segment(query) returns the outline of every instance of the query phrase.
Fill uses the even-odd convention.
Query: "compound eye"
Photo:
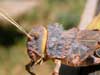
[[[33,32],[31,35],[35,40],[38,39],[39,35],[39,33],[37,32]]]
[[[97,49],[95,53],[97,57],[100,57],[100,48],[98,49]]]

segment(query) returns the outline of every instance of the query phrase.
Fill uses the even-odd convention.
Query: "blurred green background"
[[[54,23],[56,22],[61,23],[66,30],[75,26],[77,26],[80,20],[80,17],[83,11],[85,4],[86,0],[36,0],[32,1],[32,0],[27,0],[33,2],[36,1],[37,5],[32,7],[31,7],[29,11],[26,11],[22,14],[13,15],[12,17],[20,24],[29,32],[32,29],[33,25],[48,25],[50,23]],[[22,34],[19,30],[8,22],[4,20],[1,19],[0,22],[0,75],[28,75],[24,68],[25,66],[30,60],[27,54],[26,43],[26,41],[27,37]],[[43,65],[37,67],[40,69],[36,69],[39,74],[44,75],[49,75],[49,73],[53,67],[51,66],[53,65],[50,60],[50,62],[48,62]],[[13,4],[16,3],[21,2],[20,8],[23,8],[24,3],[24,0],[21,1],[11,0],[0,0],[0,2],[1,4],[5,2],[7,4],[6,2]],[[10,6],[9,5],[9,10],[7,11],[9,14],[9,11],[16,11],[16,9],[15,8],[11,9],[10,10]],[[15,12],[17,13],[21,12],[19,11]],[[1,5],[0,8],[3,8]],[[18,7],[17,9],[19,9]],[[40,67],[42,66],[42,68]],[[26,0],[25,1],[28,1]]]

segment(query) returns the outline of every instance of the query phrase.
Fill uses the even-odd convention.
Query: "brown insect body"
[[[48,33],[47,39],[46,42],[45,49],[44,53],[41,53],[44,51],[40,51],[42,50],[41,47],[44,33],[43,32],[43,27],[38,27],[34,29],[30,32],[30,35],[34,34],[31,32],[36,32],[38,33],[38,37],[39,38],[35,39],[34,35],[32,40],[28,40],[27,46],[28,52],[29,55],[32,61],[30,64],[26,65],[26,70],[32,75],[34,75],[34,73],[30,71],[30,67],[35,64],[35,61],[36,63],[42,56],[42,58],[43,59],[49,60],[50,59],[54,59],[52,60],[58,59],[63,63],[70,66],[85,66],[94,65],[97,63],[94,63],[94,58],[91,56],[94,56],[95,51],[100,48],[99,43],[100,39],[99,35],[100,37],[100,31],[84,30],[80,30],[76,28],[73,28],[69,30],[65,31],[63,29],[61,26],[62,25],[56,24],[51,24],[53,25],[49,25],[47,29]],[[73,61],[74,58],[75,60],[74,56],[76,57],[77,54],[79,57],[79,61],[80,63],[76,65],[74,65],[72,61]],[[43,58],[42,55],[44,54],[44,56]],[[40,61],[39,60],[39,64],[41,61],[43,60]]]

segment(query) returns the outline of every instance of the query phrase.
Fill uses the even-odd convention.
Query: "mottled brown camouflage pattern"
[[[43,26],[37,26],[35,27],[31,30],[29,34],[34,38],[30,39],[32,40],[28,39],[27,44],[27,51],[30,57],[32,58],[32,54],[35,53],[40,56],[42,56],[42,50],[41,49],[43,48],[41,48],[43,37],[44,31],[43,27],[44,28]]]
[[[79,55],[80,57],[80,61],[82,61],[82,63],[77,66],[86,66],[95,64],[94,61],[93,57],[92,56],[95,52],[100,46],[98,48],[98,46],[100,43],[100,31],[88,30],[80,30],[77,28],[73,28],[66,31],[63,30],[62,26],[56,23],[54,24],[52,24],[48,25],[47,29],[48,33],[47,40],[46,49],[46,53],[44,54],[50,58],[58,58],[62,60],[63,60],[63,59],[68,61],[70,63],[66,65],[70,65],[71,62],[72,64],[73,55]],[[32,54],[35,53],[41,57],[42,53],[41,48],[41,44],[42,44],[41,42],[43,38],[42,39],[43,33],[43,28],[42,26],[38,27],[38,26],[34,28],[30,33],[31,36],[33,36],[33,38],[32,40],[28,40],[27,46],[28,50],[28,53],[31,58],[32,56]],[[38,38],[36,39],[33,35],[35,31],[37,34],[38,32]]]
[[[64,47],[64,43],[62,33],[63,33],[63,29],[62,26],[57,23],[53,24],[48,25],[47,31],[48,29],[48,34],[47,47],[47,51],[46,49],[47,53],[47,56],[48,54],[49,58],[57,58],[61,59],[65,57],[66,56],[66,52],[64,51],[67,51],[63,49]]]
[[[94,53],[96,49],[97,51],[97,48],[100,48],[96,46],[98,46],[98,42],[100,41],[100,31],[86,30],[78,30],[77,28],[73,28],[67,31],[63,32],[64,40],[65,40],[65,44],[64,47],[66,51],[67,49],[66,60],[68,60],[71,64],[71,60],[74,58],[71,56],[75,55],[79,55],[80,57],[80,61],[84,62],[85,63],[81,63],[80,65],[77,66],[86,66],[96,64],[93,62],[93,58],[91,57]],[[91,53],[91,55],[87,55],[90,53]]]

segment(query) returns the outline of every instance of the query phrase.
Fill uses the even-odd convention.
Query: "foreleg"
[[[31,67],[34,65],[34,61],[31,61],[30,63],[25,66],[27,72],[31,74],[29,75],[34,75],[36,74],[31,71]]]

